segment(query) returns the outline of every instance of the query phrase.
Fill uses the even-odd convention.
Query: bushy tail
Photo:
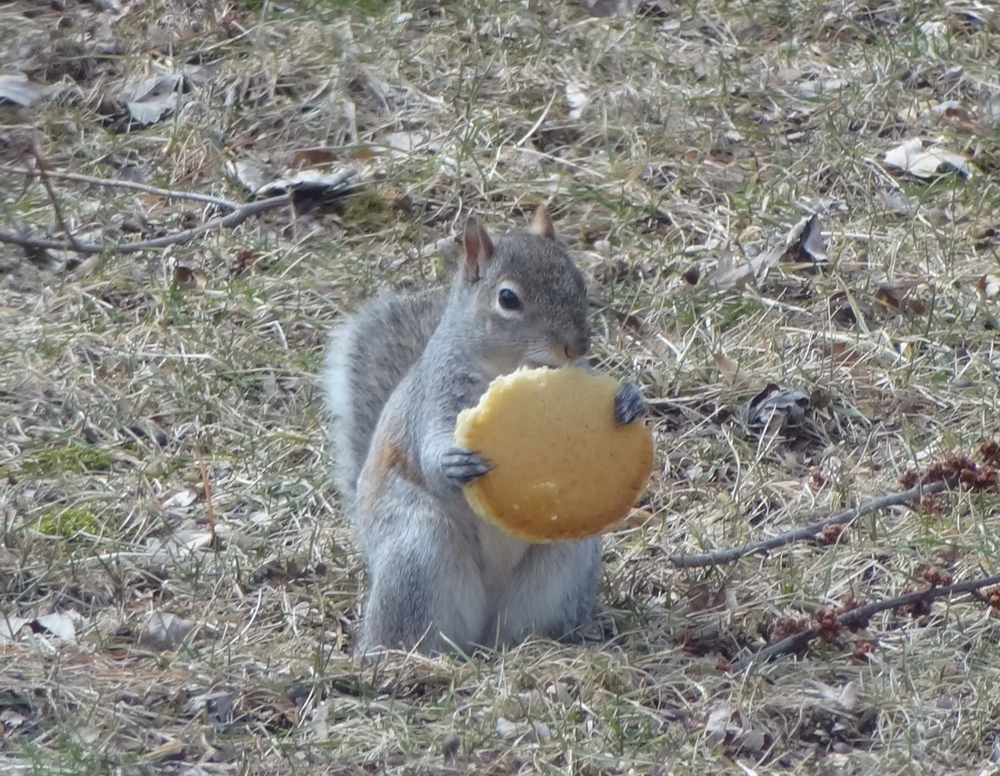
[[[441,319],[446,299],[446,289],[431,289],[410,295],[387,292],[365,303],[357,313],[334,331],[327,354],[323,377],[327,408],[332,417],[331,438],[334,449],[334,483],[348,503],[353,500],[357,481],[381,412],[391,393],[418,359]]]

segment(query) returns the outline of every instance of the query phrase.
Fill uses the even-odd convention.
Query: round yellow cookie
[[[582,538],[595,535],[615,525],[626,515],[648,479],[653,464],[653,443],[650,429],[644,420],[616,428],[614,420],[614,399],[619,384],[611,376],[590,374],[577,367],[522,369],[493,381],[476,407],[462,411],[457,419],[456,444],[477,452],[492,463],[495,468],[464,487],[464,495],[475,512],[520,539],[535,542]]]

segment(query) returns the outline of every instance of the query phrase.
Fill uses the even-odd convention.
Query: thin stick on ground
[[[205,462],[205,452],[199,444],[195,450],[197,456],[206,508],[206,518],[208,523],[209,531],[214,542],[216,535],[216,518],[213,507],[211,483]]]
[[[894,598],[863,605],[837,615],[836,620],[839,625],[847,627],[856,626],[864,626],[872,616],[883,611],[957,594],[977,591],[985,587],[1000,585],[1000,574],[943,586],[933,587],[927,590],[910,592]],[[753,654],[734,662],[731,670],[740,671],[753,664],[767,661],[781,655],[797,651],[803,648],[811,641],[819,636],[819,628],[812,628],[791,635],[765,647]]]
[[[37,164],[37,168],[34,172],[39,178],[48,195],[56,221],[60,228],[66,235],[74,250],[82,253],[80,244],[70,228],[63,215],[60,203],[51,184],[48,164],[41,152],[36,139],[32,139],[31,150]]]
[[[0,172],[36,177],[45,177],[71,181],[107,187],[134,190],[169,199],[179,199],[195,201],[212,204],[234,211],[240,207],[239,203],[202,193],[168,189],[161,188],[133,181],[100,178],[88,175],[50,170],[45,170],[13,167],[5,165],[0,165]]]
[[[94,243],[79,243],[75,246],[72,242],[30,237],[25,237],[7,232],[0,232],[0,243],[16,244],[27,248],[61,250],[90,254],[110,253],[129,254],[145,250],[161,248],[186,242],[199,234],[216,229],[232,228],[240,224],[252,215],[292,203],[289,193],[266,199],[237,206],[234,211],[206,222],[190,229],[148,240],[119,244],[110,242],[102,245]]]
[[[720,549],[703,553],[671,555],[668,560],[678,568],[688,568],[721,564],[732,562],[748,555],[766,551],[798,541],[815,537],[827,526],[849,523],[858,517],[891,507],[919,501],[922,496],[941,492],[947,488],[946,482],[935,482],[916,486],[906,491],[886,495],[872,500],[860,506],[808,524],[767,539],[749,543],[740,547]]]

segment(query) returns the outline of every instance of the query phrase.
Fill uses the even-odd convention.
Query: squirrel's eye
[[[509,288],[501,288],[498,295],[498,301],[502,309],[507,310],[521,310],[522,304],[518,294]]]

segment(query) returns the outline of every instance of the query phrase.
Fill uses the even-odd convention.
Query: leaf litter
[[[128,91],[125,96],[126,106],[133,120],[141,126],[145,126],[158,122],[167,114],[180,106],[180,96],[183,91],[184,77],[178,73],[160,75],[143,81]]]
[[[14,74],[0,74],[0,100],[5,100],[23,107],[28,107],[32,105],[44,96],[47,90],[43,85],[31,82],[23,72]]]
[[[963,178],[968,178],[978,171],[976,167],[961,154],[952,151],[938,144],[925,144],[921,138],[912,138],[886,152],[883,156],[885,163],[917,178],[928,179],[936,177],[947,172],[956,172]]]
[[[795,619],[854,590],[876,599],[899,594],[933,560],[960,579],[994,563],[995,499],[956,495],[849,527],[851,542],[807,543],[704,572],[676,572],[665,554],[732,545],[894,489],[903,468],[998,434],[994,231],[1000,220],[995,180],[998,32],[986,3],[840,6],[790,14],[784,5],[635,3],[526,5],[419,3],[365,12],[320,4],[230,8],[140,0],[127,3],[0,4],[0,65],[47,90],[29,105],[0,104],[0,152],[14,165],[32,133],[55,170],[135,179],[235,200],[271,183],[294,189],[307,169],[331,197],[363,184],[352,215],[318,222],[299,211],[259,216],[185,244],[82,264],[0,246],[0,299],[4,328],[0,382],[0,602],[15,632],[0,631],[0,769],[27,758],[35,772],[128,767],[166,773],[419,772],[732,772],[904,772],[916,760],[972,774],[994,767],[995,619],[980,603],[954,599],[945,618],[874,621],[870,633],[843,637],[734,678],[724,669]],[[446,279],[460,220],[473,211],[495,230],[522,223],[543,202],[592,280],[596,362],[641,384],[655,411],[658,465],[636,518],[606,540],[600,610],[584,645],[538,641],[464,661],[401,654],[364,669],[349,658],[365,574],[329,473],[314,381],[330,324],[378,287],[415,288]],[[141,213],[143,236],[203,221],[203,205],[52,179],[67,225],[81,236],[125,233],[124,215]],[[0,231],[63,237],[44,185],[3,170]],[[341,187],[337,171],[355,164],[364,171]],[[239,161],[257,168],[256,182],[232,173]]]

